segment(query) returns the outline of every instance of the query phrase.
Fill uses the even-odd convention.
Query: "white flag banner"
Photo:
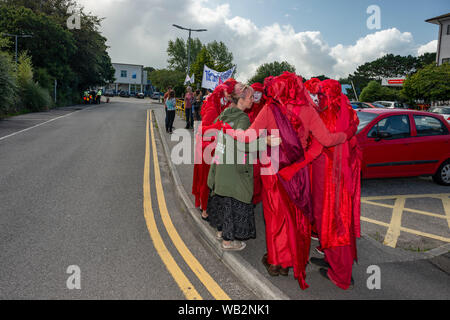
[[[193,74],[190,79],[190,82],[193,83],[195,82],[195,74]]]
[[[191,80],[189,76],[190,75],[187,75],[185,80],[184,85],[186,85],[186,84],[191,82]]]
[[[210,68],[205,65],[204,68],[202,83],[202,88],[210,89],[213,90],[220,84],[231,78],[232,74],[234,73],[235,67],[231,69],[224,72],[219,72],[214,70]]]

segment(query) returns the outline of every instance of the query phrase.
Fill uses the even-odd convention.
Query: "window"
[[[123,78],[127,78],[127,71],[125,70],[121,70],[121,77]]]
[[[376,138],[379,132],[389,133],[390,135],[389,139],[398,139],[410,137],[410,128],[409,117],[406,115],[399,115],[397,116],[392,116],[385,118],[381,120],[369,131],[368,136],[370,138]]]
[[[450,24],[448,25],[447,26],[447,35],[450,35]]]
[[[440,120],[433,117],[427,116],[414,116],[414,119],[418,136],[425,136],[444,135],[448,134],[448,131],[446,127]]]
[[[443,58],[442,60],[442,64],[446,63],[450,63],[450,58]]]

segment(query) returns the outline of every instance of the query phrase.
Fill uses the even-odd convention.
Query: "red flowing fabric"
[[[252,199],[253,204],[259,204],[262,200],[262,190],[261,169],[261,165],[259,159],[257,160],[253,167],[254,167],[253,174],[254,172],[254,190],[253,201]],[[259,103],[253,103],[252,108],[245,112],[249,115],[250,123],[254,123],[255,120],[265,104],[266,99],[263,94]],[[256,91],[264,93],[264,86],[260,83],[255,83],[250,86]]]
[[[327,150],[325,160],[324,168],[316,168],[325,172],[323,190],[323,204],[320,242],[323,249],[334,247],[350,245],[351,236],[360,237],[360,177],[361,155],[355,136],[345,143]],[[334,80],[324,80],[321,85],[327,98],[327,109],[321,113],[321,117],[330,132],[336,132],[345,131],[359,121],[346,96],[342,94],[340,84]]]
[[[201,207],[202,210],[206,210],[209,196],[209,189],[207,183],[210,168],[210,164],[205,162],[203,158],[205,151],[213,141],[203,138],[202,131],[200,127],[195,138],[196,140],[194,155],[195,159],[192,189],[192,193],[195,197],[195,207]],[[229,101],[226,105],[222,105],[221,99],[225,97],[224,91],[231,95],[237,82],[233,79],[230,79],[219,85],[208,98],[202,107],[201,113],[202,121],[202,126],[211,126],[217,118],[230,104]]]
[[[303,291],[309,287],[306,281],[306,267],[309,257],[311,226],[310,220],[300,207],[296,205],[286,191],[286,181],[281,182],[276,174],[272,176],[262,176],[264,187],[263,205],[266,224],[266,237],[268,252],[268,260],[269,264],[281,265],[283,268],[293,266],[294,276],[298,281],[300,286]],[[279,129],[281,124],[291,126],[292,130],[280,130],[282,141],[297,140],[300,149],[302,147],[298,136],[295,137],[289,136],[289,132],[298,135],[302,124],[299,114],[300,109],[311,102],[306,92],[301,78],[292,73],[285,72],[281,76],[266,79],[265,84],[268,104],[280,111],[278,115],[274,113]],[[289,160],[289,150],[280,149],[280,161],[285,162],[283,166],[290,165],[295,159]],[[299,179],[304,183],[309,182]]]

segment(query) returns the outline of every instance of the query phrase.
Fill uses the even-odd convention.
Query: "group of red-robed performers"
[[[263,132],[281,137],[281,144],[277,147],[278,157],[268,164],[256,163],[254,173],[254,204],[262,200],[265,223],[267,253],[262,260],[270,276],[287,275],[289,268],[293,268],[294,276],[303,290],[309,287],[306,281],[306,265],[310,262],[321,266],[320,274],[345,291],[353,285],[352,266],[357,259],[356,248],[356,239],[360,237],[360,172],[361,154],[355,135],[359,121],[346,96],[342,93],[341,86],[338,81],[312,79],[304,83],[302,78],[292,73],[286,72],[279,76],[266,78],[263,85],[258,83],[251,86],[255,91],[253,108],[247,113],[252,124],[248,131],[234,130],[226,123],[221,124],[223,131],[238,141],[249,143]],[[195,197],[195,206],[201,208],[203,218],[207,219],[209,161],[203,159],[205,148],[212,148],[210,138],[205,139],[202,135],[206,128],[212,127],[218,117],[229,105],[226,97],[232,93],[237,82],[233,79],[229,79],[214,90],[202,107],[202,130],[198,130],[192,193]],[[310,258],[311,229],[317,233],[324,259]]]

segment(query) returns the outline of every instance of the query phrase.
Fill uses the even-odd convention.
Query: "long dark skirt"
[[[215,195],[209,197],[207,209],[210,225],[218,230],[223,232],[223,239],[226,241],[231,241],[236,239],[243,240],[256,238],[256,230],[253,204],[247,204],[233,198]]]

